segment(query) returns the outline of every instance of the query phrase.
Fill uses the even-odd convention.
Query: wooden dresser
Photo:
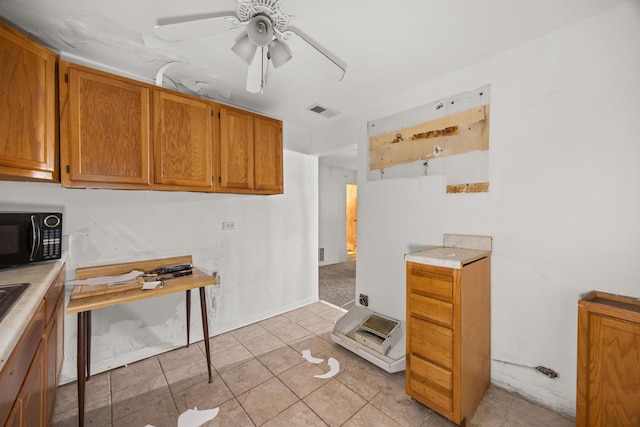
[[[407,301],[407,328],[406,393],[419,402],[432,409],[456,424],[463,425],[472,417],[490,384],[490,250],[440,247],[406,255]]]

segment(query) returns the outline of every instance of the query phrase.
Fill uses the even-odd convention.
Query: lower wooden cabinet
[[[65,276],[64,266],[50,286],[45,298],[40,305],[5,365],[0,373],[0,425],[16,427],[44,427],[50,425],[63,357],[63,349],[64,295],[63,288]]]
[[[471,418],[490,384],[490,257],[485,257],[456,269],[411,262],[406,262],[407,292],[407,326],[406,393],[417,401],[432,409],[456,424],[463,424]]]
[[[64,356],[63,349],[63,337],[64,317],[65,313],[64,306],[64,293],[61,292],[55,306],[52,316],[49,320],[45,330],[43,341],[46,353],[46,376],[44,386],[46,392],[45,417],[46,420],[50,420],[53,413],[56,391],[58,386],[60,373]]]
[[[47,397],[46,393],[45,380],[47,365],[46,356],[44,350],[44,342],[41,342],[36,353],[26,377],[19,398],[21,401],[21,421],[20,425],[24,427],[35,427],[48,425],[46,418],[46,401]]]
[[[640,299],[593,291],[578,303],[578,351],[576,423],[578,427],[594,426],[640,426]]]

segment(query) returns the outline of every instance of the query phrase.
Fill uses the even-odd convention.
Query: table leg
[[[187,290],[186,291],[186,321],[187,341],[187,345],[185,346],[189,347],[190,341],[190,331],[191,299],[191,290],[189,289]]]
[[[91,338],[92,320],[91,311],[86,311],[88,312],[84,312],[86,316],[85,336],[86,344],[86,381],[88,381],[91,375],[90,371],[91,355]]]
[[[83,427],[84,423],[84,411],[85,389],[85,376],[86,362],[85,358],[86,344],[86,335],[85,312],[79,312],[77,318],[77,376],[78,404],[78,423],[79,427]]]
[[[204,337],[204,342],[207,362],[207,366],[209,379],[208,383],[212,383],[211,363],[210,356],[209,334],[208,325],[208,319],[206,301],[205,290],[203,286],[199,288],[201,308],[202,322]]]

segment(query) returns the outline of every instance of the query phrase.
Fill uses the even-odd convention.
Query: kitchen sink
[[[10,284],[0,285],[0,322],[4,318],[23,293],[30,285],[30,283],[19,283],[15,284]]]

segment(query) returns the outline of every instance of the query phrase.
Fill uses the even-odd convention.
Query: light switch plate
[[[226,221],[222,223],[222,230],[227,231],[232,230],[236,230],[236,222],[234,221]]]

